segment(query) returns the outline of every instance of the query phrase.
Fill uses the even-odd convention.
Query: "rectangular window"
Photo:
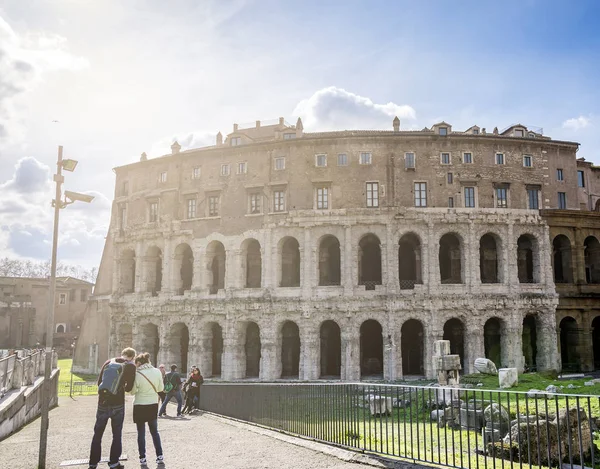
[[[441,153],[441,164],[448,165],[450,164],[450,153]]]
[[[567,208],[566,197],[566,193],[564,192],[558,192],[558,209],[565,209]]]
[[[230,165],[228,164],[222,164],[221,167],[221,176],[229,176],[230,172]]]
[[[192,171],[192,179],[200,179],[201,173],[201,168],[199,167],[194,167]]]
[[[523,166],[526,167],[532,167],[532,156],[528,155],[524,155],[523,160]]]
[[[157,222],[158,220],[158,202],[151,202],[149,208],[149,221],[152,222]]]
[[[440,127],[439,130],[439,135],[444,136],[448,135],[447,134],[448,129],[445,127]]]
[[[366,206],[369,208],[375,208],[379,207],[379,186],[378,182],[366,182]]]
[[[359,161],[361,165],[371,165],[372,163],[372,154],[369,152],[363,152],[361,153],[360,154],[360,159]]]
[[[463,163],[467,164],[471,164],[473,161],[472,157],[472,153],[468,152],[464,152],[466,153],[463,153]]]
[[[539,190],[537,189],[529,189],[527,190],[528,198],[528,208],[534,210],[538,210],[539,208]]]
[[[348,163],[347,154],[343,153],[342,154],[338,154],[337,158],[337,162],[338,166],[344,166],[348,165]]]
[[[477,129],[473,129],[472,133],[475,135],[478,135],[479,134],[479,130]]]
[[[66,303],[66,293],[60,293],[59,298],[59,304],[61,305],[65,305]]]
[[[328,188],[326,187],[321,187],[317,188],[317,209],[327,209],[329,208],[328,199]]]
[[[237,174],[246,174],[247,172],[247,163],[245,162],[239,162],[238,165],[237,170]]]
[[[261,213],[261,200],[262,196],[258,193],[253,193],[255,194],[250,194],[250,213],[253,214],[257,214]]]
[[[499,165],[503,165],[505,164],[504,159],[504,154],[502,153],[496,153],[496,164]]]
[[[465,205],[466,208],[474,208],[475,206],[475,188],[473,187],[465,187],[464,189]]]
[[[69,293],[69,301],[75,301],[76,294],[76,290],[75,289],[71,289]]]
[[[523,137],[524,135],[524,133],[522,129],[519,129],[514,131],[514,136],[517,137]]]
[[[284,133],[283,137],[285,141],[286,140],[294,139],[296,138],[296,134],[294,133]]]
[[[122,184],[122,190],[121,195],[125,196],[128,195],[128,190],[129,184],[128,186],[128,181],[124,181]]]
[[[120,224],[120,229],[124,229],[126,226],[126,208],[127,207],[124,206],[120,207],[120,212],[119,216]]]
[[[166,183],[167,181],[167,172],[160,172],[159,175],[159,182],[162,183]]]
[[[285,157],[276,157],[274,160],[274,169],[277,170],[284,170],[285,168]]]
[[[558,170],[557,168],[557,181],[564,181],[563,169],[559,168]]]
[[[284,212],[285,210],[285,191],[275,191],[273,197],[274,206],[273,209],[274,212]]]
[[[584,172],[584,171],[579,170],[577,171],[578,183],[578,187],[585,187]]]
[[[407,152],[409,153],[405,153],[405,169],[415,169],[415,153],[411,152]]]
[[[188,199],[187,202],[187,219],[191,219],[196,218],[196,203],[197,203],[196,199]]]
[[[507,194],[508,192],[507,188],[496,188],[496,207],[499,208],[507,208],[508,206]]]
[[[453,197],[449,197],[448,200],[448,206],[449,208],[453,208],[454,206],[454,199]]]
[[[208,206],[209,214],[207,214],[211,217],[214,217],[219,216],[219,196],[217,195],[212,195],[214,196],[209,196],[208,201]]]
[[[414,187],[415,207],[427,207],[427,184],[423,182],[417,182],[419,183],[414,183]]]
[[[232,137],[231,140],[231,146],[237,146],[241,145],[242,141],[241,137]]]
[[[453,173],[447,173],[447,183],[449,184],[453,184]]]
[[[80,292],[80,301],[83,302],[87,301],[87,290],[85,289],[81,289]]]
[[[321,155],[316,155],[316,166],[319,167],[326,167],[327,165],[327,156],[323,154],[319,154]]]

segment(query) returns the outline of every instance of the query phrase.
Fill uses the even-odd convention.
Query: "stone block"
[[[482,432],[483,446],[487,447],[488,444],[493,443],[491,444],[497,443],[502,441],[501,437],[500,430],[483,427],[481,431]]]
[[[459,370],[461,369],[460,356],[458,355],[447,355],[442,357],[442,369],[445,370]]]
[[[510,388],[518,384],[518,372],[516,368],[502,368],[498,370],[499,383],[499,387],[505,389]]]
[[[438,340],[434,342],[433,350],[434,348],[433,355],[436,356],[441,356],[450,355],[451,351],[450,345],[450,341],[448,340]]]
[[[459,409],[460,415],[460,423],[462,427],[468,430],[472,430],[479,431],[483,426],[484,419],[482,410],[472,409],[467,409],[463,407]]]
[[[474,363],[474,368],[479,372],[483,374],[497,375],[498,373],[497,369],[494,363],[490,360],[486,358],[477,358]]]
[[[371,416],[383,415],[387,415],[391,414],[392,410],[392,398],[383,396],[373,396],[369,401],[369,408]]]

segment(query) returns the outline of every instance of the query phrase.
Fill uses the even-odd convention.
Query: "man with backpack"
[[[177,365],[173,364],[171,367],[171,372],[166,374],[164,378],[164,392],[166,392],[166,396],[162,405],[159,411],[159,417],[166,416],[166,407],[172,397],[175,397],[177,401],[177,417],[181,417],[182,405],[183,405],[181,391],[181,375],[177,371]]]
[[[125,393],[131,390],[135,380],[136,368],[133,362],[136,354],[135,350],[131,348],[125,348],[122,352],[122,356],[107,361],[103,366],[98,378],[98,405],[89,461],[89,469],[96,469],[101,459],[101,447],[102,437],[109,419],[111,420],[112,436],[113,436],[109,460],[109,468],[116,469],[125,469],[119,462],[122,451],[122,432],[125,410]]]

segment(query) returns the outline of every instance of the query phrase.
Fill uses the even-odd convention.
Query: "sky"
[[[553,138],[581,142],[578,157],[600,164],[600,27],[600,2],[581,0],[575,2],[534,0],[506,1],[379,1],[171,0],[0,0],[0,257],[46,261],[51,255],[53,181],[58,145],[64,146],[64,157],[80,161],[75,172],[65,174],[65,189],[95,195],[93,204],[74,204],[61,211],[58,256],[63,262],[90,268],[99,264],[110,217],[115,178],[112,168],[137,161],[143,151],[151,158],[167,154],[174,138],[186,149],[214,144],[216,132],[230,133],[233,125],[283,117],[292,124],[302,116],[305,131],[392,128],[392,118],[399,115],[402,129],[419,129],[444,120],[460,131],[476,124],[489,130],[521,123]]]

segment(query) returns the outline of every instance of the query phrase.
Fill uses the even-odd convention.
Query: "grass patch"
[[[97,375],[82,374],[76,373],[72,373],[72,359],[61,359],[57,361],[60,372],[58,387],[58,396],[68,396],[72,394],[81,395],[97,395],[97,389],[95,385],[82,384],[92,382],[95,384],[97,380]],[[71,392],[70,388],[71,378],[73,382],[73,391]]]

